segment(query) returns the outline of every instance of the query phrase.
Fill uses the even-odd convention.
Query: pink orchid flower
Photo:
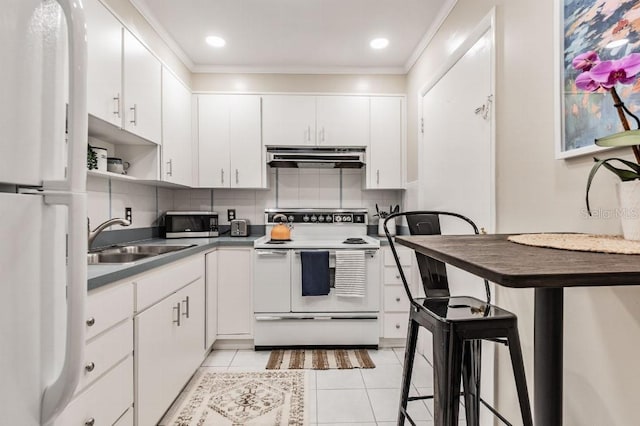
[[[592,79],[606,89],[613,87],[616,83],[627,84],[633,83],[638,72],[640,72],[640,54],[634,53],[618,60],[604,61],[597,64],[589,71]]]
[[[600,62],[600,58],[595,51],[588,51],[577,56],[572,60],[572,65],[575,69],[583,71],[589,71],[594,66]]]
[[[597,91],[600,87],[600,83],[596,82],[593,78],[590,72],[587,71],[582,73],[575,79],[576,87],[582,90],[593,92]]]

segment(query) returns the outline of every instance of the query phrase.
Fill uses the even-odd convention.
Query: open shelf
[[[99,171],[100,170],[87,170],[87,175],[90,176],[105,178],[109,178],[115,180],[132,181],[137,182],[141,180],[138,178],[124,174],[119,174],[111,172]]]

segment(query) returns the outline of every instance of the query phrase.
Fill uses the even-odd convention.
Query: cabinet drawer
[[[129,408],[125,413],[113,426],[134,426],[134,419],[133,408]]]
[[[87,299],[87,305],[86,338],[87,340],[106,330],[121,321],[127,318],[131,318],[133,311],[133,289],[131,283],[126,283],[97,289],[90,292]]]
[[[87,345],[85,351],[85,361],[83,371],[77,388],[77,392],[83,389],[102,375],[117,363],[133,352],[133,324],[132,320],[128,319],[118,325],[92,340]]]
[[[166,266],[144,275],[134,280],[136,291],[136,312],[139,312],[188,284],[204,276],[204,255],[197,255]]]
[[[413,250],[400,248],[396,245],[396,251],[397,249],[399,259],[402,266],[409,266],[412,264],[413,256]],[[385,248],[384,253],[384,266],[396,266],[396,264],[391,248]]]
[[[409,300],[406,294],[405,290],[403,286],[384,286],[384,312],[408,312],[410,307]]]
[[[55,422],[55,426],[84,425],[93,418],[95,425],[113,425],[133,403],[133,357],[128,357],[114,369],[91,386],[73,400]]]
[[[384,326],[383,337],[388,338],[406,338],[409,317],[409,313],[384,313]]]
[[[386,285],[402,285],[402,280],[399,271],[396,266],[385,266],[383,272],[383,283]],[[409,267],[403,267],[403,271],[405,275],[405,277],[410,284],[411,281],[411,272]]]

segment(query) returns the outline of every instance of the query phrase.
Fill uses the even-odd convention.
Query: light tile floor
[[[309,403],[310,425],[388,426],[395,425],[400,392],[402,372],[401,360],[405,351],[401,349],[383,349],[369,352],[377,368],[371,369],[333,370],[307,370],[309,387]],[[215,350],[202,362],[202,367],[218,371],[255,371],[264,370],[270,351],[258,352],[248,350]],[[432,374],[431,365],[421,356],[417,355],[414,367],[412,394],[417,395],[419,389],[422,394],[432,391]],[[409,403],[409,411],[420,426],[433,425],[433,417],[428,404],[422,401]]]

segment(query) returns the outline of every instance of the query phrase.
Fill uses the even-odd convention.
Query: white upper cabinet
[[[198,144],[199,186],[214,188],[262,188],[265,184],[265,164],[263,156],[261,133],[261,107],[260,96],[252,95],[199,95],[197,99],[198,109]]]
[[[124,52],[123,56],[124,82],[124,128],[129,131],[143,138],[159,144],[161,140],[161,64],[143,44],[129,32],[124,30]]]
[[[264,146],[368,146],[369,140],[369,98],[365,96],[331,96],[287,95],[264,95],[263,100],[263,124]]]
[[[162,82],[162,180],[187,186],[192,186],[192,160],[191,91],[176,77],[167,69],[163,67]]]
[[[263,113],[262,118],[263,126],[264,146],[293,146],[316,145],[316,96],[292,95],[266,95],[262,97],[263,107]]]
[[[370,97],[371,112],[370,119],[370,146],[368,150],[367,169],[367,189],[398,189],[404,187],[403,157],[404,153],[403,116],[403,98],[397,97]]]
[[[161,65],[159,60],[134,36],[97,0],[88,0],[86,4],[88,45],[88,97],[87,102],[89,114],[128,132],[155,144],[161,144]],[[118,135],[115,129],[110,132],[102,128],[89,130],[116,143],[127,137]]]
[[[119,21],[97,0],[89,0],[85,3],[88,26],[87,30],[88,44],[88,73],[87,78],[88,90],[87,107],[89,114],[119,127],[122,126],[122,37],[123,28]]]
[[[317,96],[316,101],[316,119],[317,125],[316,134],[317,145],[324,146],[369,146],[369,97],[363,96]]]

